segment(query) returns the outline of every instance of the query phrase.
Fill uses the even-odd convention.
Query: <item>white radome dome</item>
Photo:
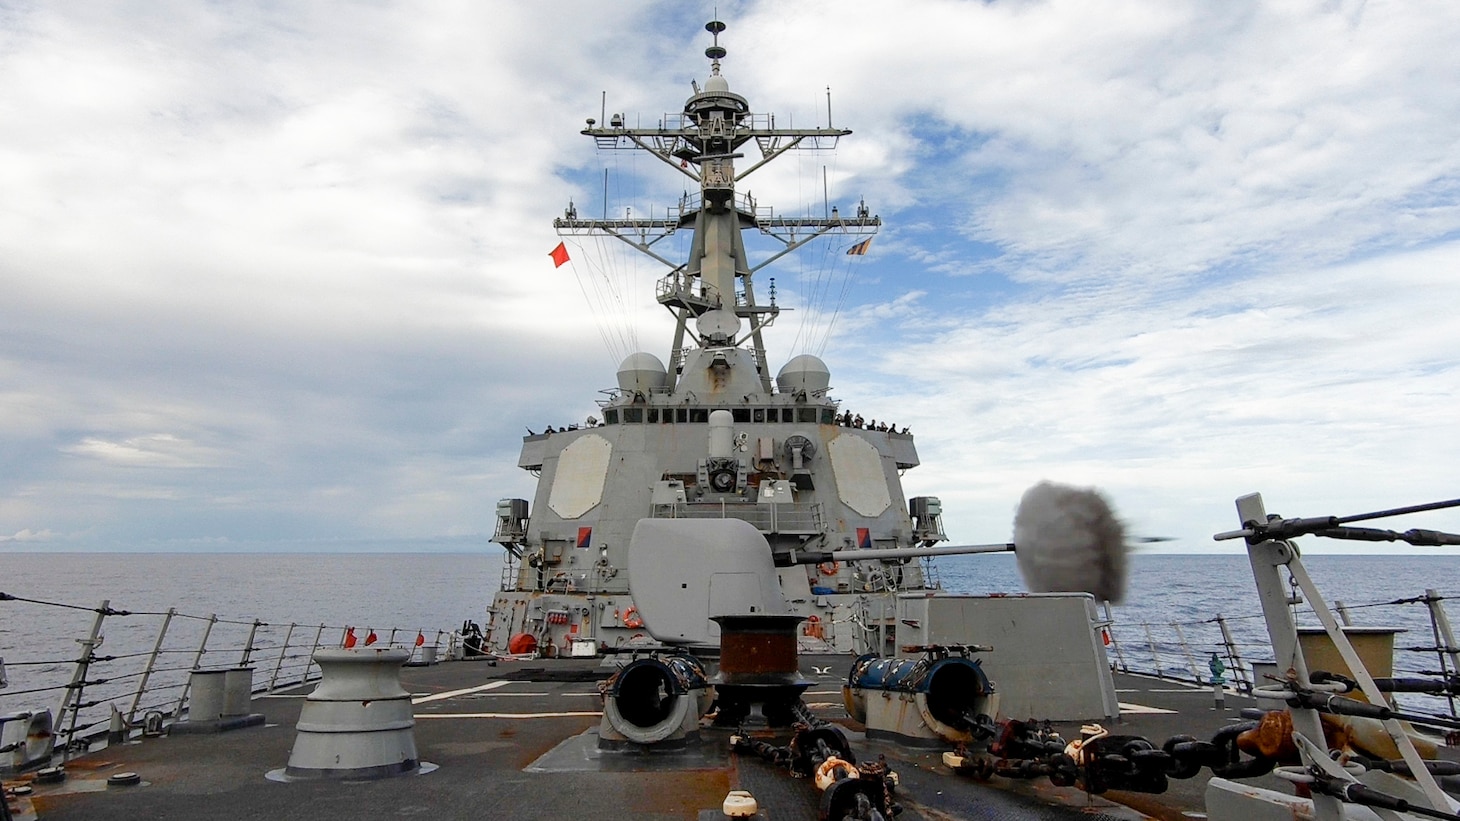
[[[641,392],[646,393],[663,388],[667,383],[667,371],[665,365],[655,355],[645,352],[636,352],[625,358],[619,367],[617,373],[618,387],[625,392]]]
[[[830,376],[829,369],[823,361],[814,355],[804,354],[794,357],[786,363],[778,373],[777,383],[782,393],[789,393],[804,391],[810,393],[827,390],[830,385]]]

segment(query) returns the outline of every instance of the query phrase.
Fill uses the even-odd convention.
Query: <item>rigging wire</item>
[[[845,264],[841,290],[835,307],[828,322],[826,332],[817,351],[818,357],[823,354],[833,334],[837,320],[845,304],[853,283],[853,269],[860,266],[861,255],[854,255],[849,257]]]

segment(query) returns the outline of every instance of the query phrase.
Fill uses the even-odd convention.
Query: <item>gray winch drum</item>
[[[414,722],[410,694],[400,686],[399,670],[410,654],[404,649],[349,648],[316,650],[313,659],[320,666],[323,678],[305,702],[297,726],[296,740],[284,773],[288,779],[378,778],[414,772],[420,768],[413,732]]]

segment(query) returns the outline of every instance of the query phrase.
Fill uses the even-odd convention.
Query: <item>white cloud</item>
[[[659,270],[619,248],[574,247],[575,266],[550,269],[551,221],[572,198],[586,214],[602,209],[602,168],[611,169],[610,208],[663,209],[684,185],[651,159],[595,152],[578,130],[601,105],[647,123],[678,107],[704,69],[701,8],[584,2],[552,5],[217,7],[163,3],[8,10],[0,50],[0,449],[15,468],[0,478],[0,529],[90,539],[272,541],[487,533],[493,498],[530,495],[532,479],[515,468],[518,433],[582,419],[628,349],[667,350],[670,326],[650,295]],[[908,475],[909,492],[944,496],[955,539],[1002,540],[1019,493],[1040,478],[1106,485],[1138,531],[1196,537],[1228,526],[1231,496],[1261,488],[1284,513],[1377,507],[1448,495],[1458,327],[1453,277],[1460,231],[1459,7],[1448,3],[1173,4],[919,1],[725,5],[731,87],[786,124],[824,123],[830,84],[834,121],[855,131],[836,154],[789,156],[752,177],[747,188],[780,213],[821,212],[823,181],[842,208],[863,197],[889,224],[865,259],[812,248],[771,269],[788,312],[768,335],[773,364],[825,341],[837,396],[861,413],[913,426],[926,464]]]

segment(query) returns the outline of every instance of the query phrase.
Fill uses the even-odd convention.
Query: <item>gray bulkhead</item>
[[[747,484],[732,493],[703,492],[694,483],[685,488],[685,504],[653,505],[655,487],[667,477],[695,477],[708,453],[709,423],[663,419],[670,413],[694,410],[697,419],[718,408],[656,398],[653,403],[615,405],[616,410],[636,409],[638,421],[625,421],[621,412],[614,424],[525,438],[518,466],[540,472],[527,538],[527,556],[541,552],[541,569],[524,564],[518,584],[522,589],[539,589],[554,578],[569,579],[575,591],[627,592],[626,568],[629,538],[638,519],[649,517],[698,517],[741,516],[754,518],[776,552],[784,556],[794,549],[831,550],[867,546],[881,548],[912,545],[911,526],[898,472],[918,464],[912,436],[812,422],[734,422],[732,428],[736,449],[735,458],[745,464],[749,475],[767,482],[770,475],[791,475],[784,443],[796,436],[813,442],[815,452],[805,463],[810,485],[790,490],[794,503],[779,502],[780,514],[772,524],[765,508],[778,502],[760,500],[761,484]],[[752,397],[740,408],[753,418],[802,410],[835,414],[834,405],[798,403],[790,396]],[[601,463],[580,453],[590,443],[608,453]],[[826,586],[852,593],[854,581],[848,576]],[[767,465],[758,458],[768,451],[773,455],[774,471],[753,470]],[[593,487],[569,494],[560,486],[560,482]],[[803,568],[783,568],[783,575],[808,575]],[[601,557],[608,563],[594,573]],[[859,545],[859,528],[868,531]]]

